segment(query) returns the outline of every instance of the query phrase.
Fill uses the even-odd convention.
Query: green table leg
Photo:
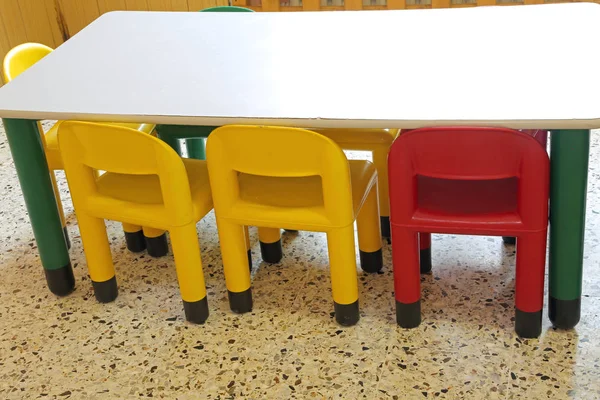
[[[186,139],[186,146],[188,153],[188,158],[192,158],[201,160],[205,160],[205,144],[203,138],[207,138],[208,136],[216,127],[210,126],[195,126],[173,125],[157,125],[156,128],[159,138],[171,146],[177,153],[181,155],[181,150],[179,142],[179,139]]]
[[[29,215],[49,289],[53,293],[60,296],[66,295],[74,289],[74,277],[57,205],[55,197],[45,154],[38,129],[37,120],[3,119],[4,126]]]
[[[206,159],[204,138],[187,138],[186,141],[186,146],[189,159],[190,158],[201,160],[205,160]]]
[[[589,130],[552,130],[551,144],[550,234],[549,297],[549,316],[554,326],[564,329],[571,329],[578,323],[580,318],[585,217],[589,150]]]

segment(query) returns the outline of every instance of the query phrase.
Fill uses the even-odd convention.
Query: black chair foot
[[[359,320],[359,304],[358,300],[353,303],[349,304],[341,304],[334,302],[335,319],[340,325],[345,326],[352,326],[356,324]]]
[[[515,330],[517,335],[523,338],[536,338],[540,336],[542,328],[542,310],[535,312],[527,312],[515,309],[516,312],[515,317]]]
[[[389,245],[391,242],[391,235],[390,220],[389,216],[380,216],[381,232],[383,238],[387,239]]]
[[[242,292],[234,292],[228,291],[228,296],[230,305],[230,309],[234,312],[239,314],[243,313],[252,312],[253,302],[252,297],[251,288],[250,288]]]
[[[413,303],[407,304],[396,301],[396,317],[397,323],[400,327],[409,329],[414,328],[419,326],[421,322],[421,304],[420,300]]]
[[[431,272],[432,268],[431,251],[431,247],[428,247],[430,248],[420,250],[420,273],[423,274],[427,274]]]
[[[502,238],[505,245],[515,245],[516,243],[516,237],[511,237],[503,236]]]
[[[92,281],[95,296],[98,302],[103,303],[108,303],[113,301],[117,298],[118,294],[118,289],[117,285],[116,276],[114,276],[106,281],[100,282]]]
[[[366,272],[371,273],[376,273],[382,270],[383,266],[383,262],[382,249],[380,249],[374,252],[366,252],[359,250],[360,261],[361,269]]]
[[[127,249],[132,252],[137,253],[146,250],[146,240],[142,230],[135,232],[124,232],[126,243]]]
[[[184,309],[186,320],[192,323],[199,324],[203,324],[207,319],[209,315],[209,310],[208,306],[207,297],[205,297],[198,301],[193,302],[189,302],[183,301]]]
[[[150,237],[145,237],[146,246],[148,254],[153,257],[160,257],[164,256],[168,254],[168,244],[166,232],[157,237],[148,238]]]
[[[263,261],[273,264],[279,263],[283,257],[281,240],[271,243],[264,243],[259,241],[260,244],[261,254]]]

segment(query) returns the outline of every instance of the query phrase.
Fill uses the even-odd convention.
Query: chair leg
[[[421,322],[420,283],[418,243],[418,233],[396,226],[392,226],[392,247],[396,309],[396,317],[398,325],[404,328],[413,328],[419,326]]]
[[[366,272],[373,273],[381,271],[383,264],[381,233],[380,227],[379,210],[377,183],[371,189],[357,217],[357,226],[359,247],[360,261],[362,270]]]
[[[217,217],[217,223],[225,277],[229,300],[231,310],[237,313],[244,313],[252,311],[253,302],[252,301],[250,273],[248,265],[244,227],[224,220]]]
[[[181,295],[183,301],[186,320],[197,324],[201,324],[205,322],[209,315],[206,289],[202,266],[200,250],[195,222],[190,224],[170,229],[170,236],[174,255],[177,274]]]
[[[185,140],[188,156],[190,158],[200,160],[205,160],[206,158],[205,147],[205,143],[204,138],[186,138]]]
[[[332,290],[336,320],[340,325],[347,326],[355,325],[359,319],[359,307],[357,277],[356,258],[354,240],[354,225],[348,227],[340,228],[327,232],[329,258]]]
[[[144,251],[146,248],[146,242],[143,231],[141,226],[126,223],[122,223],[123,229],[125,236],[126,244],[129,251],[136,253]]]
[[[389,145],[375,147],[372,152],[373,163],[377,170],[378,174],[379,209],[381,224],[381,235],[390,242],[391,235],[390,230],[390,217],[389,194],[388,171],[387,158],[389,150]]]
[[[431,234],[420,232],[419,235],[419,245],[420,253],[419,257],[420,263],[420,273],[425,274],[430,273],[432,269],[431,252]]]
[[[504,236],[501,238],[503,239],[503,243],[507,245],[515,245],[516,243],[516,237],[512,237]]]
[[[278,263],[281,261],[283,255],[282,253],[281,234],[279,228],[269,228],[259,227],[258,229],[261,254],[263,261],[273,264]]]
[[[244,230],[246,246],[247,251],[248,265],[250,272],[252,269],[252,258],[251,247],[249,230],[248,226],[244,226]]]
[[[71,244],[68,232],[66,225],[66,219],[64,213],[63,205],[60,196],[54,172],[51,169],[50,174],[51,182],[53,187],[54,193],[58,208],[59,216],[62,224],[64,237],[67,245],[67,249],[71,249]]]
[[[542,314],[544,290],[545,265],[546,257],[546,242],[547,236],[546,231],[540,233],[526,234],[518,237],[517,243],[516,266],[516,279],[515,300],[516,308],[515,331],[520,337],[527,338],[536,338],[541,334],[542,322]]]
[[[148,254],[153,257],[160,257],[164,256],[168,254],[168,243],[165,230],[163,230],[152,228],[147,227],[143,227],[143,232],[145,239],[146,246]]]
[[[96,299],[102,303],[107,303],[115,300],[118,294],[117,282],[104,220],[83,214],[79,214],[77,218],[87,264]]]

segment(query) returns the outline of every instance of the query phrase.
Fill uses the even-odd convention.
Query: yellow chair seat
[[[154,215],[134,209],[128,210],[120,210],[120,215],[129,212],[133,217],[138,216],[145,219],[154,218],[156,222],[156,227],[163,227],[169,224],[168,220],[164,221],[160,211],[163,207],[163,198],[159,180],[157,175],[140,175],[120,174],[108,172],[100,176],[97,181],[98,190],[100,194],[129,203],[145,204],[149,206],[150,210],[154,209]],[[191,159],[183,159],[189,182],[193,208],[193,220],[199,220],[211,210],[213,206],[206,161]]]
[[[240,174],[239,180],[240,192],[240,199],[233,209],[234,216],[238,211],[240,215],[254,215],[255,219],[263,220],[266,224],[259,226],[274,227],[281,223],[282,218],[295,227],[301,226],[307,230],[316,230],[333,227],[328,218],[324,207],[322,183],[319,176],[292,178],[281,178],[260,176],[245,174]],[[356,218],[361,207],[370,189],[377,179],[377,172],[375,167],[371,162],[364,160],[348,160],[351,177],[354,218]]]

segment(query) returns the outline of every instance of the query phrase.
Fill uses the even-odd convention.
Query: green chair
[[[205,145],[204,140],[217,127],[213,126],[193,126],[171,125],[157,125],[156,128],[159,138],[163,140],[179,154],[181,155],[180,139],[185,139],[188,157],[201,160],[205,160]],[[218,6],[199,10],[202,12],[254,12],[253,10],[246,8],[234,6]]]

